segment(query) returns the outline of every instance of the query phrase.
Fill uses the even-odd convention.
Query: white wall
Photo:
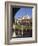
[[[0,46],[6,46],[4,45],[5,37],[4,35],[6,34],[4,32],[5,31],[5,28],[4,25],[5,25],[5,22],[4,19],[5,19],[5,1],[7,1],[7,0],[0,0]],[[38,0],[11,0],[11,1],[16,1],[16,2],[29,2],[29,3],[37,3],[38,4]],[[38,44],[37,43],[32,43],[32,44],[18,44],[18,45],[13,45],[13,46],[38,46]],[[38,22],[37,22],[37,25],[38,25]],[[38,14],[38,11],[37,14]],[[8,0],[9,1],[9,0]],[[37,16],[38,17],[38,16]],[[37,19],[38,19],[38,18]]]

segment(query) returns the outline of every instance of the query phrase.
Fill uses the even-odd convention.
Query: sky
[[[15,17],[17,20],[18,18],[19,17],[23,16],[27,16],[27,15],[31,17],[32,17],[32,8],[30,8],[24,7],[26,8],[21,8],[16,12]]]

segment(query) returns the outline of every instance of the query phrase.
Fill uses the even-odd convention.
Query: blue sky
[[[17,18],[19,17],[29,15],[31,18],[32,16],[32,8],[28,8],[24,7],[26,8],[20,8],[15,15],[15,18],[19,19]]]

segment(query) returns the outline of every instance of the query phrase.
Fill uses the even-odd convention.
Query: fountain
[[[22,31],[22,37],[23,35],[23,24],[21,29]]]

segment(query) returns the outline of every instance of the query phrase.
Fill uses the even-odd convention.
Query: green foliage
[[[28,25],[30,26],[24,26],[24,24],[22,28],[22,25],[17,25],[16,23],[15,29],[21,30],[23,27],[23,30],[26,29],[24,30],[28,29],[32,29],[32,26]]]

